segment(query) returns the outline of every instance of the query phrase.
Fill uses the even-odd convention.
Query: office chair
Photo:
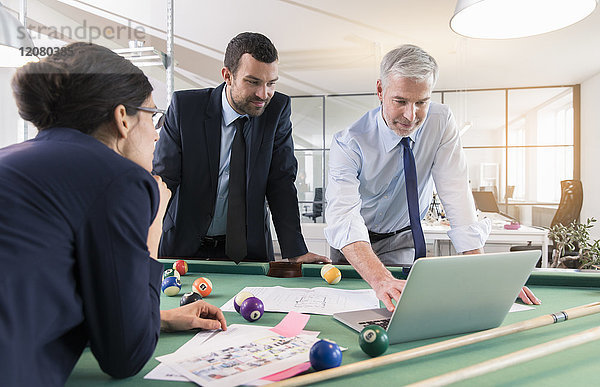
[[[574,221],[578,220],[582,206],[583,200],[583,192],[581,180],[565,180],[561,182],[561,197],[559,206],[551,222],[551,227],[560,224],[567,226]]]
[[[322,215],[323,188],[319,187],[315,188],[315,192],[312,207],[312,212],[306,212],[302,214],[305,217],[312,218],[313,222],[316,223],[316,219]]]
[[[559,206],[551,222],[551,227],[560,224],[567,226],[574,221],[579,219],[583,201],[583,192],[581,180],[565,180],[561,182],[561,197]],[[540,250],[543,248],[537,245],[533,245],[529,244],[524,246],[511,246],[510,251],[536,250]],[[552,257],[554,248],[553,244],[549,246],[548,256],[548,261],[552,263]],[[567,250],[566,255],[573,255],[573,252],[568,252]]]

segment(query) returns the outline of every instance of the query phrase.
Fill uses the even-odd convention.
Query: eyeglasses
[[[166,111],[162,109],[159,109],[147,107],[131,107],[137,110],[148,112],[153,112],[152,117],[154,125],[156,130],[161,129],[165,121],[165,115]]]

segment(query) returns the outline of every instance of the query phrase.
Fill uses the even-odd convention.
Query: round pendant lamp
[[[459,34],[467,37],[489,39],[503,39],[518,38],[537,35],[567,27],[583,19],[592,13],[597,5],[597,0],[458,0],[454,15],[449,22],[452,30]]]

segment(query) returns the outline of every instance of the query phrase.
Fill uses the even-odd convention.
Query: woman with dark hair
[[[159,177],[150,175],[153,150],[163,118],[152,99],[152,87],[141,70],[108,49],[93,44],[77,43],[67,46],[63,53],[27,65],[16,71],[12,85],[20,115],[39,129],[35,139],[0,149],[0,263],[7,272],[0,283],[0,373],[3,386],[63,385],[87,343],[105,372],[120,379],[137,373],[152,355],[161,330],[208,329],[226,329],[226,321],[218,308],[202,301],[167,311],[159,311],[160,284],[163,267],[156,259],[163,218],[170,193]]]

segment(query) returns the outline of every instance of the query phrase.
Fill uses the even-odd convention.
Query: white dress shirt
[[[409,225],[409,218],[404,175],[402,138],[387,126],[381,114],[381,106],[368,112],[349,128],[335,134],[330,148],[329,175],[326,197],[328,203],[325,213],[328,225],[325,230],[325,235],[330,245],[337,249],[358,241],[369,241],[368,230],[379,233],[386,233],[398,230]],[[424,218],[432,198],[434,182],[451,226],[448,234],[456,250],[462,252],[483,247],[491,229],[488,221],[477,222],[475,207],[468,180],[467,164],[454,118],[448,106],[431,102],[427,116],[420,127],[410,135],[417,171],[420,216]]]

